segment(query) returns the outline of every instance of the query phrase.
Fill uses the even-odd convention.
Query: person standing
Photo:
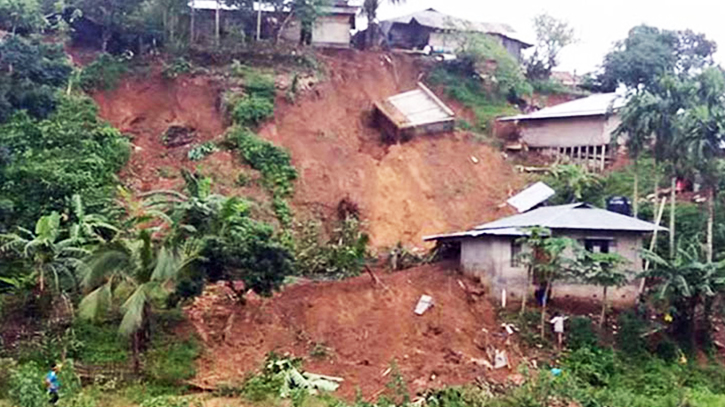
[[[564,321],[569,317],[563,317],[557,312],[556,312],[550,322],[553,326],[554,331],[557,336],[558,348],[561,349],[563,343],[564,325]]]
[[[58,377],[59,367],[56,363],[51,363],[50,370],[45,377],[45,384],[48,391],[50,398],[49,403],[55,405],[59,398],[59,394],[60,382]]]

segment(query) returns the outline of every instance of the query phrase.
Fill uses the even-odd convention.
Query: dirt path
[[[386,371],[395,360],[412,392],[431,387],[469,383],[478,377],[501,381],[515,370],[519,353],[515,341],[507,346],[493,308],[485,298],[477,297],[470,303],[459,284],[459,280],[472,287],[477,287],[474,283],[453,272],[448,266],[432,265],[392,274],[380,274],[386,288],[374,286],[367,275],[339,282],[307,283],[290,286],[269,300],[256,299],[243,307],[227,298],[221,286],[212,287],[185,312],[205,343],[206,351],[198,367],[197,383],[207,387],[221,383],[239,383],[247,374],[260,368],[268,352],[274,351],[304,358],[304,367],[309,371],[342,377],[346,380],[337,394],[352,399],[359,388],[367,398],[385,389],[390,377]],[[486,345],[507,350],[512,360],[512,368],[491,371],[471,359],[487,359]],[[436,306],[421,316],[416,316],[412,311],[422,294],[432,295]]]

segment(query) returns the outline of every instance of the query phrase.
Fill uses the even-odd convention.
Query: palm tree
[[[142,229],[131,236],[119,237],[99,247],[87,260],[81,276],[81,284],[86,293],[79,306],[79,317],[89,320],[99,320],[119,305],[123,316],[119,328],[119,334],[132,338],[134,367],[136,371],[140,371],[139,355],[144,335],[148,330],[148,321],[155,304],[173,291],[177,277],[198,258],[200,246],[197,240],[189,239],[178,247],[152,241],[152,229]]]
[[[719,179],[719,174],[722,161],[722,144],[725,140],[725,78],[722,71],[718,68],[708,68],[697,77],[696,105],[687,111],[687,132],[685,141],[687,154],[691,164],[699,176],[708,194],[707,205],[707,213],[706,258],[709,263],[713,261],[713,242],[714,202]]]
[[[37,279],[37,283],[40,293],[45,292],[47,278],[53,278],[55,291],[61,293],[61,277],[65,276],[75,283],[75,276],[74,271],[83,265],[80,259],[89,254],[88,250],[81,247],[81,241],[75,237],[61,238],[64,232],[60,225],[61,215],[53,211],[50,215],[42,216],[36,223],[34,232],[19,226],[18,233],[0,235],[0,239],[4,243],[0,247],[0,251],[13,253],[17,255],[24,261],[29,263],[29,267]]]
[[[614,133],[616,137],[626,137],[626,144],[628,156],[633,160],[634,168],[633,197],[632,195],[634,217],[637,217],[639,204],[639,159],[641,155],[651,143],[654,132],[654,119],[653,114],[656,110],[656,101],[654,95],[648,92],[641,92],[630,97],[621,114],[621,122]]]
[[[367,40],[368,46],[373,46],[372,42],[377,32],[376,30],[377,24],[377,13],[380,6],[383,0],[364,0],[363,7],[363,13],[365,14],[368,24],[368,35]],[[392,4],[401,4],[406,0],[388,0]]]

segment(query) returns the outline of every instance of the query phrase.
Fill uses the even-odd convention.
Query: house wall
[[[529,147],[538,148],[594,146],[608,145],[612,139],[612,134],[621,120],[616,116],[609,117],[601,116],[589,116],[587,117],[532,120],[523,121],[519,123],[521,138]]]
[[[478,238],[464,239],[461,243],[461,267],[464,273],[479,278],[484,285],[488,287],[492,296],[500,300],[505,288],[508,301],[520,299],[526,289],[530,296],[537,287],[527,285],[527,277],[526,268],[522,266],[511,267],[512,242],[519,237],[497,236],[483,236]],[[611,303],[620,306],[627,306],[635,303],[640,280],[634,278],[642,269],[642,261],[639,251],[642,245],[642,235],[635,233],[595,231],[572,231],[556,233],[577,240],[589,238],[610,239],[616,242],[616,248],[612,251],[619,254],[630,262],[623,267],[627,272],[631,281],[624,287],[609,290],[608,298]],[[552,292],[553,298],[601,299],[602,288],[573,281],[558,281],[553,285]]]
[[[389,46],[393,48],[416,49],[422,49],[429,43],[431,31],[433,31],[414,22],[410,24],[393,23],[387,35],[387,42]]]
[[[435,51],[439,52],[452,53],[458,50],[464,42],[464,37],[458,32],[451,32],[435,31],[430,33],[430,37],[428,43],[433,49]]]
[[[313,27],[312,38],[312,44],[318,46],[346,48],[350,47],[351,37],[350,31],[352,27],[351,24],[351,17],[348,15],[325,15],[318,18]]]

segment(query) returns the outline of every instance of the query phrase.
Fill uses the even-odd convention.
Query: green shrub
[[[297,173],[295,169],[291,164],[291,159],[289,153],[285,150],[257,136],[248,129],[236,126],[229,130],[227,134],[227,139],[233,146],[237,148],[244,159],[250,166],[262,174],[263,185],[274,193],[275,196],[284,197],[291,195],[293,188],[292,182],[297,178]]]
[[[323,241],[320,231],[320,224],[315,222],[309,222],[303,225],[298,229],[295,249],[296,270],[303,275],[327,278],[343,278],[358,275],[364,267],[368,256],[367,246],[370,238],[362,231],[360,222],[353,217],[348,217],[344,220],[339,222],[327,240]]]
[[[564,366],[575,376],[593,386],[605,386],[609,384],[612,377],[616,372],[615,355],[611,349],[604,349],[583,347],[572,352],[566,359]]]
[[[146,399],[141,402],[140,407],[190,407],[192,404],[191,400],[189,396],[161,395],[159,396],[151,397]]]
[[[83,69],[80,76],[80,84],[83,89],[87,91],[100,90],[110,90],[116,88],[122,76],[129,70],[125,60],[106,53],[103,53]]]
[[[622,351],[625,355],[634,356],[640,356],[646,352],[646,345],[642,336],[645,326],[645,324],[633,311],[629,310],[622,313],[618,318],[618,325],[619,329],[616,338],[616,344],[618,349]]]
[[[195,145],[188,151],[187,156],[189,160],[194,161],[199,161],[205,158],[205,157],[218,151],[218,148],[214,142],[210,141],[198,145]]]
[[[44,387],[44,369],[34,362],[22,364],[11,373],[9,394],[10,398],[14,403],[16,407],[42,407],[47,405],[48,401]]]
[[[162,76],[167,79],[175,79],[182,74],[188,73],[192,71],[193,66],[189,61],[182,57],[178,57],[173,60],[172,63],[168,64],[164,63],[162,71]]]
[[[10,386],[10,382],[12,373],[17,366],[17,362],[13,359],[9,358],[0,358],[0,399],[3,399],[7,397]]]
[[[569,347],[574,350],[585,347],[590,348],[596,346],[598,342],[598,339],[591,320],[587,317],[578,316],[572,318],[570,322],[568,338],[567,342]]]
[[[231,112],[232,118],[235,124],[246,126],[254,126],[258,125],[265,120],[273,116],[274,112],[274,103],[267,98],[254,95],[246,95],[235,99]]]
[[[274,101],[276,91],[275,88],[275,81],[273,76],[261,73],[261,72],[253,70],[244,75],[244,85],[246,92],[250,95],[266,99],[273,103]]]
[[[11,121],[0,127],[0,145],[9,151],[9,158],[0,168],[0,201],[11,203],[0,214],[0,218],[8,228],[14,225],[31,226],[41,215],[54,211],[63,211],[74,194],[81,195],[88,211],[107,204],[115,194],[115,186],[118,182],[117,173],[125,164],[130,154],[129,142],[114,128],[97,118],[97,107],[89,97],[63,95],[55,112],[48,119],[36,120],[25,114],[17,114]]]
[[[673,362],[677,360],[681,352],[676,342],[668,338],[665,338],[657,343],[655,350],[655,353],[658,357],[667,362]]]
[[[19,35],[9,35],[0,42],[0,76],[0,123],[7,121],[19,110],[23,110],[35,118],[45,118],[53,112],[56,106],[59,94],[59,90],[64,88],[67,83],[72,71],[72,67],[66,54],[61,45],[46,42],[40,37],[26,38]]]

